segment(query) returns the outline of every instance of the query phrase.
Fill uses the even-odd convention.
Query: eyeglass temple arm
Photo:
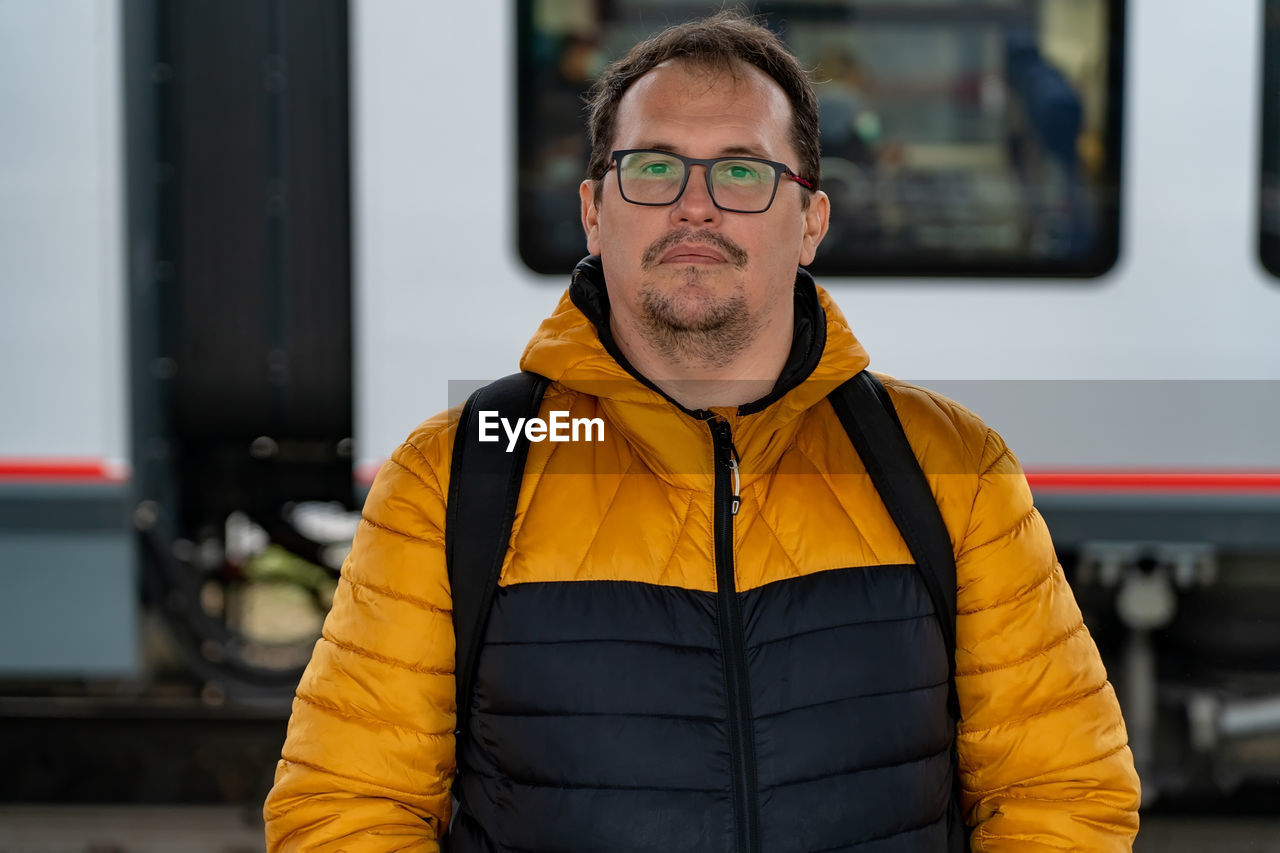
[[[800,184],[810,190],[814,189],[813,184],[809,181],[799,176],[787,169],[782,172],[784,176]]]

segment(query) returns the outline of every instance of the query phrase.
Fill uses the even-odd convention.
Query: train
[[[154,621],[206,706],[283,709],[321,625],[362,497],[379,465],[417,423],[510,371],[585,251],[576,196],[588,153],[582,95],[606,62],[663,25],[720,8],[691,0],[520,0],[448,5],[412,0],[261,0],[214,4],[185,0],[80,0],[59,4],[0,4],[0,362],[0,575],[0,698],[155,682]],[[763,0],[743,5],[777,31],[813,73],[822,113],[823,188],[832,198],[832,229],[812,267],[871,354],[871,368],[939,390],[978,412],[1017,452],[1121,697],[1146,797],[1229,793],[1250,782],[1280,779],[1280,143],[1280,0],[1208,4],[1194,0]]]

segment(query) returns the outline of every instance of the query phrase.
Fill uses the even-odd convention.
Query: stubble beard
[[[639,291],[639,325],[641,334],[656,353],[669,362],[697,367],[720,368],[729,365],[744,353],[757,336],[760,321],[752,317],[741,280],[734,280],[729,293],[719,294],[714,291],[727,285],[723,282],[715,282],[698,266],[690,265],[679,271],[682,279],[678,286],[663,285],[651,278],[644,280]],[[681,231],[669,234],[649,247],[642,259],[642,269],[650,273],[657,271],[662,253],[681,242],[704,242],[719,249],[736,270],[746,267],[746,253],[734,243],[716,233]]]

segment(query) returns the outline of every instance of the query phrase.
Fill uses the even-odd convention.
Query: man
[[[957,572],[955,675],[961,718],[957,729],[947,714],[948,667],[933,611],[908,551],[826,397],[869,362],[838,309],[804,272],[827,229],[828,199],[818,190],[817,107],[804,71],[767,30],[729,13],[672,29],[636,47],[602,76],[591,103],[592,159],[580,193],[588,250],[567,293],[527,347],[520,367],[552,380],[541,409],[604,421],[604,441],[531,444],[509,548],[478,665],[470,722],[455,762],[454,645],[443,540],[456,414],[432,418],[397,449],[376,480],[326,628],[300,686],[266,816],[270,850],[438,850],[447,830],[449,851],[940,851],[1129,850],[1137,827],[1138,785],[1117,703],[1015,460],[999,438],[968,411],[932,393],[885,379],[892,403],[927,476],[954,550]]]

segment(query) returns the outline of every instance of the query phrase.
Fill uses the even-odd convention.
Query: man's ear
[[[588,254],[600,255],[600,245],[598,220],[599,214],[595,197],[596,189],[595,182],[591,180],[583,180],[580,185],[579,190],[581,206],[581,218],[586,238]]]
[[[823,191],[815,191],[804,214],[804,228],[799,261],[801,265],[806,265],[812,262],[816,254],[817,249],[828,230],[830,206],[828,196]]]

